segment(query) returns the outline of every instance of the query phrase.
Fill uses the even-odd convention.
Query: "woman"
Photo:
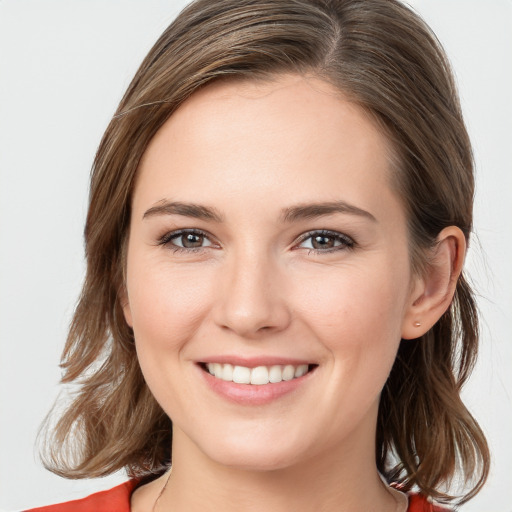
[[[46,462],[51,470],[71,478],[101,476],[125,467],[133,480],[118,488],[54,510],[112,510],[249,510],[435,510],[429,499],[448,504],[467,501],[483,486],[490,459],[484,436],[458,396],[475,360],[478,334],[473,295],[461,272],[472,223],[473,178],[471,150],[447,61],[428,28],[403,4],[389,0],[200,1],[187,8],[160,38],[139,69],[104,136],[94,166],[86,230],[87,276],[63,357],[66,382],[80,382],[80,391],[55,429]],[[457,496],[443,488],[458,473],[467,485]]]

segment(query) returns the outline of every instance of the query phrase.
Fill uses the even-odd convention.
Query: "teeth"
[[[269,383],[269,374],[268,369],[264,366],[259,366],[251,370],[251,378],[250,383],[254,385],[261,385]]]
[[[282,367],[277,365],[276,366],[272,366],[269,371],[269,382],[272,383],[277,383],[282,381]]]
[[[222,376],[221,378],[226,381],[232,381],[233,379],[233,373],[234,369],[232,365],[230,364],[226,364],[224,365],[220,365],[223,366]]]
[[[308,370],[308,365],[300,365],[295,369],[294,376],[296,378],[300,377],[306,374]]]
[[[218,363],[214,363],[214,375],[218,378],[222,378],[223,370],[222,365]]]
[[[234,366],[230,364],[211,363],[207,363],[206,367],[211,375],[223,380],[243,384],[262,385],[270,383],[277,383],[283,381],[288,381],[305,375],[308,371],[308,365],[306,364],[296,366],[290,365],[275,365],[270,367],[262,366],[251,368],[240,366]]]
[[[295,375],[295,367],[291,365],[286,365],[283,370],[282,375],[283,380],[288,381],[293,379]]]
[[[233,369],[233,374],[232,378],[233,382],[243,384],[249,384],[251,379],[251,369],[246,367],[239,366],[235,366]]]

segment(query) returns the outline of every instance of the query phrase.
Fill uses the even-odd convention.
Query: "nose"
[[[229,330],[244,338],[260,338],[264,333],[279,332],[287,328],[291,320],[290,308],[286,298],[286,281],[283,269],[279,269],[279,264],[270,258],[262,255],[253,254],[242,257],[235,257],[223,267],[219,277],[221,282],[218,288],[220,296],[215,311],[215,321],[221,328]]]

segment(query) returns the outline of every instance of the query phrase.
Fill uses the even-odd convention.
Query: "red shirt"
[[[96,493],[85,498],[64,503],[31,509],[25,512],[130,512],[130,499],[132,492],[137,484],[137,480],[131,480],[109,490]],[[408,512],[447,512],[447,509],[440,508],[431,504],[422,496],[418,494],[410,493]]]

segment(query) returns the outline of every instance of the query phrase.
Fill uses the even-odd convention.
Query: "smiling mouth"
[[[238,384],[261,385],[276,383],[293,380],[301,377],[314,370],[318,366],[314,364],[259,366],[252,368],[230,364],[212,363],[201,363],[202,369],[216,378],[224,381],[238,383]]]

